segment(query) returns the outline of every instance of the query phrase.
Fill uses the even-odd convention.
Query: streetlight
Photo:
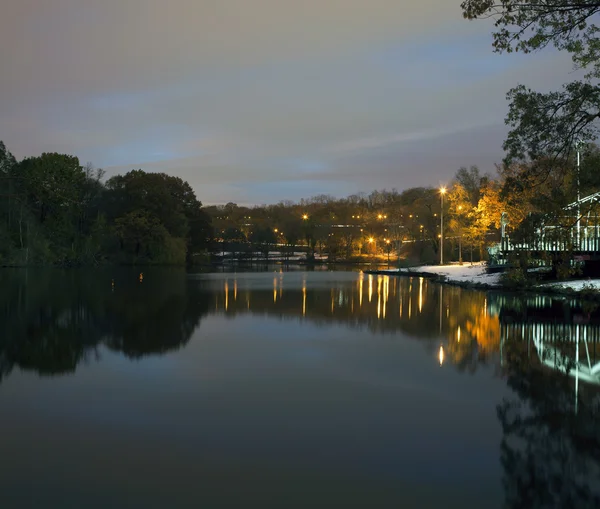
[[[389,267],[390,261],[390,257],[391,243],[390,239],[385,239],[387,250],[388,267]]]
[[[461,205],[458,206],[459,216],[459,265],[463,265],[462,258],[462,211],[461,213],[463,206]]]
[[[579,250],[580,248],[580,218],[581,214],[580,205],[580,149],[582,144],[582,140],[577,140],[576,144],[577,156],[577,217],[576,230],[577,240],[577,244]]]
[[[304,220],[308,220],[309,217],[308,214],[307,215],[306,213],[302,215],[302,219]]]
[[[446,194],[446,190],[445,186],[440,188],[441,204],[441,211],[440,234],[440,265],[443,265],[443,239],[444,241],[443,232],[443,216],[444,196],[445,192]]]
[[[371,245],[373,245],[375,241],[374,237],[369,237],[368,239],[368,243]]]

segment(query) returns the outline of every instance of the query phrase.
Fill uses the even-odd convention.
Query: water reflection
[[[270,273],[271,288],[244,274],[221,274],[214,278],[190,277],[182,270],[157,270],[140,285],[136,271],[6,271],[1,273],[0,319],[5,334],[0,343],[0,377],[4,376],[16,365],[45,375],[74,371],[78,362],[95,357],[97,345],[102,344],[132,357],[164,352],[180,347],[188,341],[203,315],[214,313],[232,318],[240,314],[270,315],[283,320],[306,320],[323,327],[336,323],[355,328],[364,328],[378,334],[403,333],[422,342],[440,364],[449,364],[462,371],[473,372],[483,365],[491,364],[499,369],[506,367],[505,343],[525,343],[528,359],[537,358],[546,368],[568,373],[577,383],[600,384],[600,310],[572,300],[558,300],[543,296],[525,297],[486,293],[436,285],[423,278],[401,278],[360,274],[323,281],[308,273]]]
[[[408,337],[424,346],[437,373],[445,373],[449,369],[471,374],[483,366],[509,386],[513,395],[497,405],[497,416],[502,428],[500,456],[504,471],[505,505],[509,507],[600,507],[599,491],[600,425],[600,309],[571,299],[559,300],[543,296],[524,297],[480,292],[441,286],[422,278],[400,278],[359,274],[332,275],[303,273],[225,274],[192,277],[179,270],[146,271],[142,285],[137,271],[79,271],[7,271],[0,273],[0,325],[5,334],[0,341],[0,382],[16,368],[48,375],[74,372],[78,364],[96,359],[102,345],[134,359],[149,354],[161,354],[185,346],[205,315],[213,314],[232,319],[239,315],[265,316],[297,324],[308,323],[325,328],[335,324],[401,340]]]
[[[482,365],[491,365],[498,376],[504,378],[516,396],[497,405],[498,418],[502,427],[501,460],[505,473],[506,507],[600,507],[600,501],[600,351],[600,310],[573,299],[559,300],[543,296],[528,297],[491,294],[435,285],[426,280],[369,275],[366,289],[361,274],[353,285],[329,288],[330,308],[325,305],[325,291],[306,291],[305,282],[300,293],[291,288],[278,302],[272,302],[259,291],[253,291],[252,307],[233,307],[222,311],[229,315],[245,312],[275,315],[282,319],[307,319],[324,326],[334,321],[353,327],[363,327],[382,334],[401,332],[423,341],[426,347],[436,352],[440,367],[450,365],[461,371],[473,372]]]
[[[286,320],[308,320],[317,325],[327,326],[333,322],[356,328],[366,328],[376,333],[387,334],[402,332],[412,337],[431,341],[431,351],[437,353],[440,339],[443,343],[447,360],[462,370],[475,371],[477,367],[499,353],[500,339],[500,322],[498,312],[489,312],[486,294],[453,287],[442,287],[422,278],[401,278],[367,275],[361,273],[352,280],[333,282],[326,287],[307,288],[306,275],[297,281],[279,274],[272,278],[272,287],[257,286],[253,278],[248,279],[243,275],[223,275],[223,280],[213,282],[210,290],[214,292],[215,312],[231,317],[241,314],[269,315]],[[246,298],[232,302],[229,296],[229,290],[233,285]]]
[[[0,329],[5,333],[0,340],[0,381],[16,367],[46,375],[74,372],[78,363],[97,357],[100,343],[131,358],[161,353],[179,348],[188,341],[203,315],[208,312],[208,295],[199,291],[198,285],[190,285],[184,271],[174,270],[158,271],[141,284],[141,276],[134,271],[83,271],[29,270],[25,271],[3,271],[0,275],[0,284],[4,291],[0,295]]]
[[[491,363],[503,364],[502,345],[508,341],[525,342],[548,367],[563,371],[571,369],[570,362],[558,355],[555,343],[568,338],[580,338],[580,348],[571,348],[573,366],[579,374],[579,380],[600,384],[600,371],[598,345],[600,341],[600,312],[574,300],[557,300],[544,296],[524,297],[465,290],[457,287],[442,287],[423,278],[398,278],[383,276],[365,275],[361,273],[352,281],[333,282],[325,288],[314,287],[307,290],[306,274],[302,277],[301,284],[286,281],[282,273],[273,278],[272,292],[260,287],[252,286],[253,280],[246,280],[243,275],[225,279],[210,287],[215,293],[215,311],[231,317],[247,313],[273,316],[286,320],[303,319],[324,327],[335,321],[354,328],[367,328],[374,332],[386,334],[401,332],[415,338],[426,340],[439,359],[444,358],[459,370],[474,372],[479,366]],[[229,290],[232,285],[246,295],[245,300],[229,302]],[[438,350],[440,340],[443,347]]]

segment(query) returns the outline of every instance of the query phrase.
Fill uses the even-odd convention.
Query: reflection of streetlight
[[[440,366],[442,366],[444,359],[444,353],[443,346],[440,346],[438,358],[439,358],[439,362]]]
[[[443,265],[443,239],[444,241],[443,232],[443,205],[444,201],[443,199],[446,192],[446,188],[441,186],[440,190],[441,200],[441,211],[440,234],[440,265]],[[442,354],[443,356],[443,351]]]

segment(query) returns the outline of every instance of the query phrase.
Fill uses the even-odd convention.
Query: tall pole
[[[446,191],[446,190],[443,186],[440,190],[441,200],[441,210],[440,233],[440,265],[443,265],[443,243],[444,239],[443,226],[443,217],[444,195]]]
[[[580,141],[578,141],[576,145],[577,151],[577,183],[576,181],[577,187],[577,221],[576,226],[577,244],[577,248],[580,249],[580,239],[581,241],[580,232],[580,219],[581,215],[580,204]]]
[[[461,213],[462,209],[462,205],[458,206],[459,215],[458,220],[459,218],[459,265],[462,265],[463,262],[462,257],[462,217]]]

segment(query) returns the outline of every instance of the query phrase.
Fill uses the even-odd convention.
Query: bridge
[[[571,253],[575,261],[600,261],[600,191],[576,201],[568,205],[562,209],[564,213],[560,216],[546,216],[528,241],[524,242],[513,241],[506,231],[506,216],[503,212],[501,223],[501,238],[500,243],[489,248],[490,259],[499,264],[506,263],[508,253],[530,251],[534,257],[549,254],[555,258],[562,253]]]

